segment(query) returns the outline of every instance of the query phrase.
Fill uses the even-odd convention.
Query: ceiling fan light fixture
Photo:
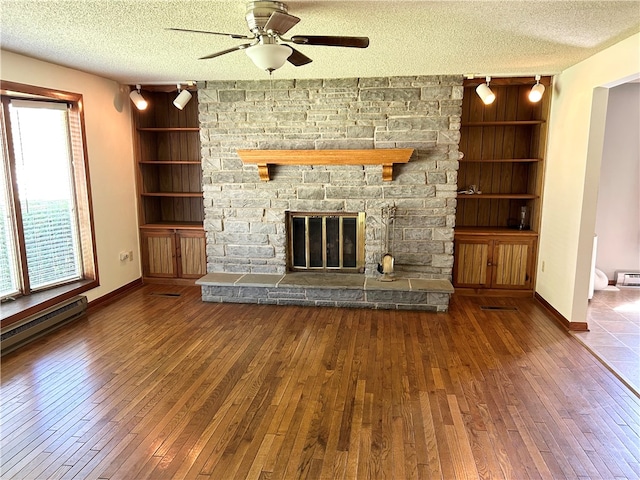
[[[257,67],[270,73],[283,66],[287,59],[293,52],[292,48],[280,44],[273,43],[269,44],[260,44],[254,45],[246,49],[246,53]]]
[[[129,95],[131,100],[135,106],[139,110],[144,110],[148,107],[148,103],[140,93],[141,86],[136,84],[136,90],[132,90]]]
[[[178,84],[178,90],[179,94],[178,95],[173,102],[174,106],[180,110],[182,110],[191,99],[193,95],[187,90],[181,90],[180,84]]]
[[[174,31],[226,36],[236,39],[245,39],[251,41],[198,58],[202,60],[216,58],[240,50],[244,50],[257,67],[270,73],[288,62],[297,67],[308,64],[313,60],[292,47],[285,45],[289,43],[316,46],[349,47],[354,48],[367,48],[370,42],[368,37],[339,36],[331,35],[297,35],[290,38],[282,37],[301,20],[288,13],[288,6],[281,1],[265,0],[248,0],[245,19],[250,32],[249,35],[178,28],[169,28]]]
[[[494,102],[496,97],[489,87],[489,84],[492,77],[488,76],[486,78],[486,83],[481,84],[476,88],[476,92],[486,106]]]
[[[540,101],[543,95],[545,90],[545,86],[540,83],[541,75],[536,75],[535,77],[536,83],[529,92],[528,97],[531,102],[535,103]]]

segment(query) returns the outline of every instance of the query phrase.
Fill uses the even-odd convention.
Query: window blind
[[[29,284],[31,291],[80,278],[82,274],[73,178],[71,149],[69,135],[68,104],[62,103],[21,100],[12,100],[10,106],[11,124],[15,161],[16,180],[22,217]]]

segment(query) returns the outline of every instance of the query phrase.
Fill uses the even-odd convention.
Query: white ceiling
[[[274,78],[338,78],[445,74],[510,75],[555,74],[640,30],[640,0],[616,1],[518,1],[432,1],[299,0],[286,2],[290,13],[302,19],[288,34],[369,36],[370,48],[360,49],[296,45],[297,49],[315,61],[300,68],[287,64],[273,74]],[[245,0],[0,0],[0,45],[3,49],[93,73],[125,83],[171,83],[188,80],[268,79],[267,73],[258,70],[242,50],[209,60],[197,60],[202,56],[246,42],[222,36],[173,32],[165,29],[169,27],[249,34],[244,17],[246,4]]]

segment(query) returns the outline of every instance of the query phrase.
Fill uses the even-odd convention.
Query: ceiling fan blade
[[[239,50],[242,50],[247,48],[253,45],[252,43],[246,43],[248,44],[243,44],[221,51],[202,57],[199,58],[200,60],[213,58],[229,53]]]
[[[250,37],[245,35],[239,34],[226,33],[218,32],[207,31],[187,29],[175,28],[167,28],[167,30],[195,33],[200,33],[218,35],[227,36],[236,39],[252,39],[255,37]]]
[[[269,31],[277,32],[278,34],[283,35],[300,21],[300,18],[294,16],[289,14],[275,11],[270,16],[263,29],[268,32]]]
[[[305,65],[312,62],[312,59],[295,49],[291,47],[288,47],[292,49],[292,53],[287,59],[287,61],[295,66],[300,66]]]
[[[369,47],[369,38],[367,37],[328,36],[301,36],[300,35],[291,37],[291,41],[296,44],[345,47],[364,48]]]

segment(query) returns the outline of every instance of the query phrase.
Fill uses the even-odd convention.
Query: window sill
[[[15,300],[2,303],[0,315],[0,326],[4,329],[12,324],[41,311],[69,298],[97,287],[99,286],[98,280],[88,279],[75,282],[26,296],[16,298]]]

